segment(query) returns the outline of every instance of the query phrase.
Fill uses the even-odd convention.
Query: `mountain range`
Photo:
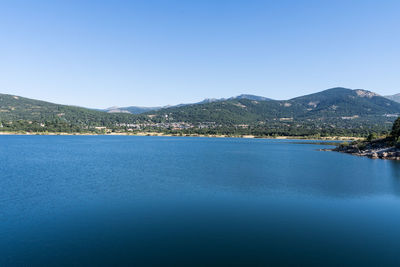
[[[203,104],[222,101],[238,99],[245,99],[261,101],[265,101],[272,100],[272,99],[260,96],[253,95],[249,94],[242,94],[240,95],[235,97],[225,98],[215,99],[217,98],[207,98],[201,101],[196,103],[186,104],[181,104],[173,106],[167,105],[168,106],[150,107],[131,106],[127,107],[120,107],[116,106],[105,109],[103,111],[110,113],[124,113],[139,114],[144,113],[149,111],[153,111],[167,108],[172,107],[179,107],[187,105],[202,104]]]
[[[400,92],[399,94],[389,95],[385,96],[385,98],[392,100],[396,102],[400,103]]]
[[[88,131],[92,129],[107,128],[117,131],[138,129],[145,130],[155,129],[168,130],[200,131],[200,129],[232,131],[254,131],[302,134],[308,132],[324,131],[329,133],[348,131],[366,134],[369,131],[384,131],[389,129],[393,121],[400,113],[400,104],[370,91],[360,89],[332,88],[316,93],[298,97],[288,100],[274,100],[263,97],[251,95],[242,95],[225,99],[207,99],[197,103],[172,106],[147,108],[141,107],[110,108],[105,110],[96,110],[72,106],[62,105],[10,95],[0,94],[0,123],[3,129],[39,130],[45,128],[49,130]]]
[[[101,111],[103,111],[109,113],[122,113],[139,114],[144,113],[149,111],[158,110],[163,108],[167,108],[169,106],[159,107],[146,107],[134,106],[124,107],[112,106],[114,107],[107,108]]]
[[[162,109],[173,107],[179,107],[187,105],[200,104],[205,104],[215,102],[219,102],[228,100],[232,100],[245,99],[259,101],[268,101],[273,99],[261,96],[254,95],[248,94],[242,94],[236,97],[224,98],[207,98],[201,101],[196,103],[186,104],[181,104],[173,106],[168,105],[164,106],[150,107],[132,106],[126,107],[121,107],[115,106],[101,110],[110,113],[123,113],[140,114],[145,113],[151,111],[156,111]],[[386,98],[396,102],[400,103],[400,92],[399,94],[383,96]]]
[[[391,117],[396,117],[400,112],[400,104],[369,91],[358,89],[354,90],[343,88],[333,88],[321,92],[295,98],[288,100],[279,100],[258,101],[245,98],[236,98],[197,105],[188,105],[180,107],[172,107],[146,113],[154,119],[158,119],[162,120],[167,117],[169,121],[179,121],[199,123],[209,121],[221,124],[262,124],[268,122],[288,122],[292,121],[305,123],[310,122],[320,125],[324,124],[343,125],[362,123],[367,125],[377,123],[385,123]]]

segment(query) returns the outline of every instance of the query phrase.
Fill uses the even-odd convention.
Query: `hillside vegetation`
[[[267,101],[257,101],[246,99],[235,99],[204,104],[175,107],[147,113],[153,120],[174,122],[181,121],[195,123],[200,125],[208,122],[217,125],[232,127],[250,127],[271,132],[275,131],[280,134],[280,130],[303,134],[304,132],[317,133],[318,131],[335,133],[356,132],[367,134],[368,131],[386,131],[390,129],[391,125],[400,112],[400,104],[365,90],[353,90],[342,88],[333,88],[321,92],[284,101],[271,100]]]
[[[371,92],[363,90],[354,90],[343,88],[333,88],[317,93],[281,101],[249,95],[243,95],[227,99],[221,99],[152,110],[142,114],[118,113],[111,113],[79,107],[62,105],[10,95],[0,95],[0,125],[2,131],[66,131],[70,132],[97,131],[133,132],[138,131],[157,131],[175,134],[200,134],[255,135],[259,136],[282,135],[300,136],[313,135],[347,135],[366,136],[372,132],[381,133],[388,132],[393,122],[400,113],[400,104]]]
[[[21,130],[60,131],[80,131],[87,130],[91,128],[104,126],[113,127],[116,123],[125,122],[136,122],[136,118],[129,114],[112,114],[80,107],[55,104],[43,101],[35,100],[12,95],[0,94],[0,121],[3,127],[10,130]],[[42,126],[44,123],[45,127]]]

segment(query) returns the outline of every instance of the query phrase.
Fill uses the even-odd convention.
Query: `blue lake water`
[[[100,136],[0,136],[0,266],[47,265],[246,265],[278,264],[283,265],[400,265],[400,163],[395,161],[375,160],[338,153],[317,151],[322,145],[300,144],[300,141],[220,138]]]

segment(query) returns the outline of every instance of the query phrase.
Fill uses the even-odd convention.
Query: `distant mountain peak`
[[[245,99],[259,101],[269,101],[273,99],[269,98],[268,98],[260,96],[249,94],[242,94],[240,95],[239,95],[235,97],[232,98],[235,99]]]
[[[397,94],[384,96],[386,98],[393,101],[400,103],[400,93]]]
[[[158,110],[164,107],[144,107],[134,106],[124,107],[112,106],[114,107],[110,107],[103,110],[101,111],[104,111],[108,113],[122,113],[139,114],[150,111],[154,110]]]
[[[366,98],[381,97],[380,95],[371,91],[363,89],[352,89],[341,87],[333,87],[335,88],[331,88],[315,93],[294,98],[291,100],[295,99],[299,99],[311,97],[320,97],[331,98],[338,95],[349,96],[353,97],[356,96],[363,98]]]
[[[119,109],[121,107],[117,106],[113,106],[105,109],[106,111],[111,110]]]
[[[227,99],[223,98],[218,99],[216,98],[207,98],[197,103],[198,104],[202,104],[215,102],[220,101],[224,101]]]
[[[268,101],[272,100],[272,99],[260,96],[248,94],[240,94],[240,95],[228,98],[207,98],[195,104],[204,104],[222,101],[231,100],[244,99],[258,101]]]

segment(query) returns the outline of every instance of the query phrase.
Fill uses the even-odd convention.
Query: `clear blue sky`
[[[194,0],[180,1],[154,0],[132,1],[37,0],[33,1],[1,0],[0,5],[0,92],[13,94],[60,103],[100,108],[116,105],[121,106],[137,105],[150,106],[195,102],[207,97],[216,98],[248,93],[279,99],[285,99],[337,86],[370,89],[382,95],[400,93],[400,1],[368,0],[303,1],[299,0],[251,1]]]

